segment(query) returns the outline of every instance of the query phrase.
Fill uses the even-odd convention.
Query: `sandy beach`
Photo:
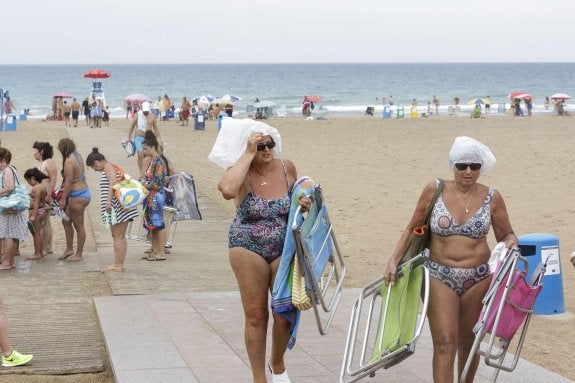
[[[361,287],[381,275],[394,246],[411,215],[419,194],[426,183],[435,178],[451,179],[453,175],[448,165],[448,153],[455,137],[461,135],[474,137],[489,146],[498,160],[491,174],[481,177],[479,182],[496,187],[505,199],[513,227],[517,235],[532,233],[550,233],[559,237],[566,314],[533,317],[521,357],[575,380],[575,368],[572,364],[572,340],[575,336],[575,269],[569,261],[569,256],[575,249],[575,238],[572,233],[575,222],[575,205],[572,198],[575,178],[575,169],[568,165],[575,134],[571,117],[534,116],[530,118],[494,117],[476,119],[456,117],[386,120],[379,117],[358,116],[308,120],[297,118],[277,118],[265,121],[278,129],[282,137],[283,157],[295,162],[299,176],[308,175],[322,185],[336,235],[347,264],[347,287]],[[166,146],[166,154],[179,170],[192,173],[199,191],[212,197],[232,218],[234,211],[233,202],[223,200],[217,190],[217,184],[224,171],[207,159],[217,133],[217,122],[208,120],[205,130],[194,130],[192,120],[186,128],[172,121],[159,123]],[[49,141],[55,146],[60,138],[65,137],[67,129],[91,129],[83,124],[76,128],[64,128],[64,122],[18,121],[17,132],[0,132],[1,144],[13,153],[12,163],[22,172],[34,164],[31,146],[34,141]],[[102,135],[116,135],[118,146],[128,127],[128,121],[121,119],[112,119],[110,126],[101,128]],[[69,380],[50,380],[54,378],[8,376],[8,382],[94,381],[90,376]],[[58,230],[55,240],[55,253],[63,251],[63,234]],[[23,256],[32,251],[30,241],[21,245]],[[491,230],[488,240],[492,247],[496,244]],[[60,154],[55,150],[56,163],[61,164]],[[112,381],[109,376],[97,381]],[[95,242],[87,240],[87,247]]]

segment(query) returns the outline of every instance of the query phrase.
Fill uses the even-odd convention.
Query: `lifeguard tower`
[[[83,77],[93,79],[99,81],[93,81],[90,95],[94,95],[95,99],[101,100],[102,107],[105,108],[106,106],[104,91],[100,79],[107,78],[111,77],[111,73],[101,69],[94,69],[88,71],[83,74]]]

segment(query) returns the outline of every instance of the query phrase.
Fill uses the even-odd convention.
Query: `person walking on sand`
[[[83,114],[85,118],[86,127],[87,126],[89,126],[91,122],[90,119],[91,119],[90,114],[90,107],[89,98],[87,97],[86,96],[81,105],[82,106]]]
[[[114,262],[102,270],[110,272],[119,272],[124,271],[124,265],[127,252],[127,247],[126,232],[129,223],[139,216],[137,206],[127,209],[123,208],[113,192],[113,187],[123,176],[123,171],[114,164],[106,160],[105,156],[95,147],[87,157],[86,161],[86,165],[95,171],[101,172],[100,185],[101,196],[100,203],[100,211],[102,219],[106,227],[110,226],[111,234],[113,239],[114,257]]]
[[[191,104],[190,103],[187,99],[187,97],[183,97],[183,99],[181,107],[181,118],[182,120],[181,125],[184,126],[188,126],[188,120],[189,120]]]
[[[14,367],[24,365],[28,363],[33,359],[33,355],[22,354],[12,348],[10,344],[8,334],[6,322],[4,316],[3,307],[3,303],[0,298],[0,350],[2,353],[2,367]]]
[[[73,127],[77,127],[78,123],[79,116],[81,107],[82,106],[78,103],[76,98],[73,98],[73,103],[72,101],[71,107],[72,119],[74,123]]]
[[[58,147],[63,159],[63,189],[60,206],[70,220],[62,219],[66,238],[66,249],[63,254],[58,260],[78,261],[82,260],[84,246],[86,238],[86,234],[84,224],[84,213],[91,200],[91,194],[86,179],[84,164],[81,155],[77,152],[75,142],[68,138],[63,138],[58,142]],[[74,231],[77,233],[77,248],[75,254],[73,249]]]
[[[490,113],[491,103],[490,96],[488,95],[484,100],[485,114],[489,114]]]
[[[15,108],[14,104],[10,97],[6,97],[6,99],[4,103],[4,113],[8,115],[8,114],[12,114]]]
[[[142,145],[146,131],[150,130],[154,133],[158,140],[161,140],[159,129],[155,117],[150,112],[150,102],[143,102],[141,110],[138,112],[137,117],[131,123],[128,130],[126,141],[132,141],[134,142],[136,148],[139,174],[140,179],[144,179],[144,154]],[[134,138],[132,139],[132,134],[134,134]]]
[[[72,106],[68,105],[67,101],[64,101],[63,104],[63,111],[64,117],[65,127],[71,126],[70,119],[71,111],[71,107]]]
[[[440,103],[440,99],[435,95],[434,94],[432,101],[433,104],[435,109],[435,115],[438,116],[438,114]]]

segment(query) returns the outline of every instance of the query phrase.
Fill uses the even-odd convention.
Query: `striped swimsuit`
[[[137,207],[135,207],[125,210],[120,204],[115,195],[113,195],[111,201],[111,206],[114,210],[116,214],[117,223],[126,222],[134,220],[138,216],[138,212]],[[102,171],[100,180],[101,200],[101,204],[100,211],[103,223],[106,224],[105,218],[106,208],[106,204],[108,193],[114,191],[110,191],[110,185],[106,173]],[[120,174],[116,171],[116,179],[120,179]]]

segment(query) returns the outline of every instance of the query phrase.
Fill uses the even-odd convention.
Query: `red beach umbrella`
[[[321,98],[317,96],[311,95],[312,96],[307,96],[308,101],[315,103],[319,103],[323,101],[322,100]]]
[[[83,74],[83,77],[88,78],[106,78],[111,77],[111,73],[102,69],[93,69],[88,71]]]
[[[133,93],[125,97],[124,100],[125,103],[131,102],[138,103],[145,102],[149,102],[153,101],[147,96],[142,94],[137,93]]]
[[[58,92],[53,95],[53,97],[69,98],[73,98],[73,95],[70,94],[66,92]]]
[[[508,95],[508,97],[512,100],[517,98],[522,99],[531,99],[532,97],[528,94],[526,92],[518,91],[519,92],[514,92]]]

